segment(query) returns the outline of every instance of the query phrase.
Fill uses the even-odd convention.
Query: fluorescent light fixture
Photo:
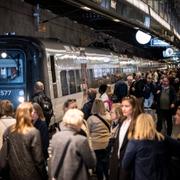
[[[113,21],[118,22],[120,22],[120,20],[115,18],[114,20],[113,18]]]
[[[89,11],[92,9],[86,6],[82,6],[81,9]]]
[[[150,41],[151,37],[151,35],[150,35],[139,30],[138,30],[136,34],[136,39],[139,44],[146,44]]]

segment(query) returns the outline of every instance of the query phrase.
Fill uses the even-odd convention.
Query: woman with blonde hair
[[[41,143],[40,135],[39,131],[35,128],[33,127],[32,120],[32,114],[33,108],[32,104],[28,102],[24,102],[17,107],[15,118],[16,118],[16,123],[8,128],[4,134],[3,137],[4,139],[3,146],[0,153],[0,164],[3,164],[3,158],[4,160],[6,156],[7,158],[7,153],[8,151],[8,159],[10,179],[17,180],[42,180],[47,179],[47,174],[45,168],[42,150]]]
[[[97,161],[96,172],[98,179],[98,180],[102,180],[105,175],[106,179],[108,178],[108,155],[106,149],[107,145],[108,146],[110,135],[110,129],[111,119],[110,114],[106,111],[104,103],[101,99],[95,99],[91,111],[92,115],[87,119],[87,122],[89,130],[91,140],[92,144],[92,148],[94,149],[96,155]]]
[[[117,142],[119,138],[118,135],[119,130],[120,126],[121,123],[123,118],[126,118],[123,115],[120,103],[114,103],[112,106],[110,113],[111,117],[111,122],[112,120],[111,127],[111,135],[107,149],[109,153],[109,167],[110,171],[109,172],[109,179],[117,180],[118,168],[115,167],[118,167],[119,161],[118,163],[117,152],[116,153],[115,149],[118,149],[118,144]]]
[[[170,161],[171,152],[174,147],[177,147],[176,151],[179,151],[179,146],[177,142],[173,142],[173,140],[172,139],[166,140],[166,138],[160,133],[156,130],[155,122],[154,122],[153,118],[150,114],[142,113],[137,118],[134,132],[128,136],[130,140],[126,149],[122,163],[123,168],[128,169],[132,172],[131,180],[164,180],[168,179],[168,168]]]
[[[114,103],[112,106],[112,108],[110,112],[112,124],[111,122],[111,137],[113,137],[116,132],[118,128],[119,123],[121,120],[123,116],[122,110],[121,108],[121,104],[119,103]]]

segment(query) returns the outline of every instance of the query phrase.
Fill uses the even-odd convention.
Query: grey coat
[[[7,143],[9,142],[9,157],[8,159],[10,171],[10,178],[13,180],[43,180],[47,179],[47,175],[44,162],[42,150],[40,135],[39,131],[33,127],[25,134],[21,134],[16,132],[10,132],[9,127],[7,130],[4,134],[4,139],[3,146],[1,152],[6,152],[7,147]],[[6,136],[10,137],[8,142],[7,140]]]
[[[59,172],[57,179],[60,180],[86,180],[89,178],[88,169],[91,169],[96,167],[96,161],[94,151],[90,149],[87,138],[81,135],[77,134],[76,134],[75,130],[65,127],[62,130],[54,135],[50,143],[51,156],[52,156],[50,161],[51,177],[54,177],[55,172],[57,168],[59,162],[62,157],[63,149],[64,151],[65,146],[71,137],[71,141],[66,151],[62,166]]]

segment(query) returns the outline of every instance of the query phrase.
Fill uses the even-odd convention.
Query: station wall
[[[0,35],[10,32],[14,32],[18,35],[32,36],[36,37],[47,38],[59,38],[62,42],[69,43],[80,46],[85,46],[89,44],[97,39],[97,34],[88,27],[84,25],[79,24],[67,18],[63,17],[57,17],[57,15],[49,11],[41,8],[39,12],[40,16],[40,22],[45,21],[49,21],[40,26],[37,25],[37,17],[33,15],[36,11],[36,7],[31,5],[27,3],[22,0],[0,0]],[[50,20],[55,17],[56,19]]]

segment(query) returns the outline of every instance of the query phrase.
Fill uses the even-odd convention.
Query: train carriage
[[[57,40],[53,39],[39,39],[30,37],[12,36],[0,36],[0,99],[8,99],[12,101],[15,107],[23,101],[29,101],[32,95],[34,83],[38,80],[42,81],[45,85],[46,94],[51,97],[54,107],[55,112],[59,117],[62,111],[62,106],[65,100],[69,98],[77,99],[80,107],[81,106],[83,96],[82,93],[82,87],[83,83],[87,83],[89,87],[97,88],[100,84],[104,83],[113,84],[115,81],[114,74],[121,73],[129,74],[138,71],[145,72],[152,69],[166,68],[166,64],[164,64],[157,62],[135,57],[129,58],[126,56],[117,54],[108,50],[103,50],[91,48],[81,48],[61,43]]]

